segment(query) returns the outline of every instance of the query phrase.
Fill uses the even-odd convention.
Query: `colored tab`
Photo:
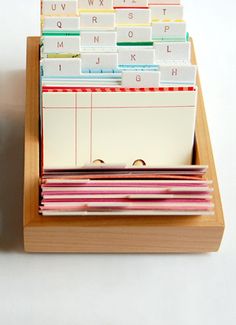
[[[137,8],[138,7],[148,7],[148,0],[113,0],[113,4],[114,8],[119,7],[125,8],[126,7],[130,8],[131,7]]]

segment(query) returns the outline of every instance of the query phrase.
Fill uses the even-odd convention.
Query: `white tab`
[[[115,14],[113,13],[105,13],[95,12],[93,13],[81,12],[80,16],[80,20],[81,28],[88,29],[94,29],[96,30],[100,28],[113,29],[115,25]]]
[[[102,69],[117,69],[118,57],[117,53],[81,53],[81,58],[82,70],[93,69],[97,70]]]
[[[166,22],[163,21],[159,22],[153,22],[152,25],[152,32],[153,38],[157,38],[161,37],[165,38],[166,37],[185,37],[186,35],[186,23],[184,22]]]
[[[70,14],[75,15],[77,12],[77,0],[60,0],[56,1],[52,0],[43,0],[42,5],[42,15],[66,15]]]
[[[189,42],[157,42],[154,47],[155,47],[156,51],[156,59],[157,61],[166,60],[179,60],[190,61],[191,53],[191,43]]]
[[[54,58],[49,58],[51,59],[44,59],[43,62],[43,73],[44,77],[50,77],[55,76],[53,77],[68,76],[79,76],[81,73],[81,60],[78,58],[72,58],[74,59],[66,58],[62,58],[58,59]]]
[[[60,31],[64,31],[79,30],[80,28],[80,22],[79,17],[44,17],[43,24],[43,31],[48,31],[46,30],[55,31],[53,30]]]
[[[149,0],[148,2],[149,6],[152,5],[163,5],[161,4],[168,5],[180,5],[181,0]]]
[[[66,53],[77,54],[80,50],[80,37],[78,36],[68,36],[64,37],[60,36],[53,36],[46,37],[46,35],[43,39],[43,44],[44,46],[43,51],[45,54],[56,53]]]
[[[160,64],[161,82],[161,83],[166,84],[176,85],[183,84],[183,85],[190,84],[196,84],[196,77],[197,67],[194,65],[184,65],[180,64],[176,63],[178,64],[169,64],[171,65],[165,64]]]
[[[118,27],[117,28],[117,42],[147,42],[152,40],[152,28],[148,26],[120,26]]]
[[[152,5],[154,6],[150,6],[151,12],[152,20],[167,19],[175,19],[182,20],[183,18],[183,6],[181,5]]]
[[[113,1],[111,0],[78,0],[78,5],[79,9],[92,9],[90,10],[96,9],[94,10],[98,9],[102,10],[113,9]]]
[[[113,0],[113,6],[116,7],[148,7],[148,0]]]
[[[118,54],[118,61],[119,65],[150,65],[154,64],[154,59],[155,55],[154,54],[154,50],[150,49],[136,49],[138,48],[132,49],[126,49],[120,48]]]
[[[117,34],[116,32],[108,31],[81,31],[81,47],[115,47],[117,42]]]
[[[118,25],[121,24],[127,24],[131,25],[142,24],[149,24],[151,21],[151,13],[150,9],[135,9],[129,8],[131,9],[116,9],[116,22]]]
[[[160,83],[160,72],[156,71],[122,71],[122,87],[138,88],[149,87],[159,87]]]

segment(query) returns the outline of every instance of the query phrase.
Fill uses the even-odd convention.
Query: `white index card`
[[[81,53],[81,58],[82,72],[83,70],[92,69],[117,69],[118,60],[118,56],[117,53]]]
[[[152,40],[152,28],[149,26],[118,26],[117,29],[117,42],[147,42]]]
[[[183,6],[181,5],[152,5],[154,6],[150,6],[152,20],[161,20],[165,19],[178,20],[182,20],[183,18]]]
[[[56,17],[46,16],[43,20],[43,31],[75,31],[80,29],[80,22],[79,17],[59,17],[61,16]]]
[[[58,1],[50,0],[43,0],[42,5],[42,15],[48,16],[46,15],[75,15],[77,12],[77,0],[56,0]]]
[[[81,47],[115,47],[117,42],[117,33],[112,31],[81,31]]]
[[[118,53],[118,64],[121,65],[150,65],[154,64],[155,55],[155,51],[152,49],[141,49],[137,48],[133,49],[129,47],[128,49],[126,48],[119,48]]]
[[[150,9],[139,9],[135,8],[135,9],[130,8],[128,9],[116,9],[116,19],[117,25],[122,24],[134,25],[141,24],[150,24],[151,20],[151,13]]]
[[[122,71],[122,87],[138,88],[155,87],[159,87],[160,83],[160,72],[156,71],[128,71],[124,70],[126,71]]]
[[[78,36],[47,36],[43,37],[43,46],[44,46],[43,50],[45,54],[58,53],[66,53],[77,54],[80,50],[80,37]]]
[[[96,31],[100,28],[109,29],[114,29],[115,25],[115,15],[114,13],[94,12],[81,12],[80,15],[80,23],[81,29],[95,29]]]
[[[94,10],[98,9],[101,10],[106,10],[113,9],[113,1],[111,0],[78,0],[78,6],[79,10],[82,9],[87,9]]]
[[[156,59],[157,61],[166,60],[177,60],[190,61],[191,53],[191,43],[189,42],[159,42],[155,43],[154,47],[156,51]]]
[[[75,76],[79,76],[81,73],[81,60],[78,58],[51,58],[49,59],[44,59],[43,62],[43,76],[46,77],[52,77],[69,76],[67,77]]]

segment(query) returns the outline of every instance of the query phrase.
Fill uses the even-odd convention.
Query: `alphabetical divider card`
[[[99,159],[108,164],[119,164],[132,165],[136,159],[143,159],[147,166],[154,165],[185,165],[191,163],[195,122],[197,90],[167,91],[125,91],[113,91],[105,89],[98,91],[58,92],[43,92],[43,146],[44,168],[67,168],[80,167]]]

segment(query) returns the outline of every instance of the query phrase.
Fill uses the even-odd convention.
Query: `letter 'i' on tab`
[[[129,7],[127,8],[132,7],[148,7],[148,0],[113,0],[113,4],[114,8],[119,7],[124,7],[122,8]]]
[[[122,24],[134,25],[139,24],[149,24],[151,21],[151,13],[150,9],[135,9],[129,8],[131,9],[116,9],[116,21],[117,25]]]
[[[172,64],[168,65],[160,65],[160,67],[161,83],[166,84],[164,83],[171,84],[180,84],[187,85],[185,84],[195,85],[196,83],[196,77],[197,67],[194,65],[187,65]]]
[[[122,87],[140,88],[147,87],[159,87],[160,85],[160,72],[156,71],[122,71]]]
[[[117,53],[81,53],[81,57],[82,73],[84,69],[85,70],[89,69],[93,70],[108,69],[117,69],[117,61],[118,61],[117,57]]]
[[[186,35],[186,23],[184,22],[166,22],[163,21],[159,22],[152,22],[152,30],[153,38],[164,37],[162,38],[169,37],[185,37]]]
[[[118,64],[121,65],[153,65],[154,63],[154,50],[150,49],[119,49],[118,54]]]
[[[152,40],[152,30],[150,26],[120,26],[118,27],[117,28],[117,42],[147,42]]]
[[[168,6],[162,5],[152,5],[154,6],[150,6],[151,12],[152,20],[160,20],[164,19],[181,20],[183,19],[183,6],[181,5],[166,5]]]
[[[81,31],[81,45],[82,49],[84,47],[115,47],[117,42],[117,34],[116,32],[108,31],[109,32],[103,31],[105,32],[97,31]]]
[[[79,9],[96,10],[106,10],[113,9],[113,1],[111,0],[78,0],[78,7]]]
[[[60,53],[66,53],[77,54],[80,50],[80,37],[76,36],[72,36],[60,37],[62,36],[46,37],[46,35],[43,39],[43,50],[44,54],[48,54],[55,53],[53,54]]]
[[[60,0],[56,1],[50,0],[43,0],[42,5],[42,15],[76,15],[77,11],[77,0]]]
[[[80,15],[80,24],[81,28],[86,29],[86,28],[90,29],[94,29],[96,30],[100,28],[113,29],[114,29],[115,25],[115,14],[113,13],[109,13],[91,12],[89,13],[85,12],[81,12]]]
[[[79,21],[79,17],[44,17],[43,24],[43,31],[72,31],[79,30],[80,26]]]
[[[189,42],[159,42],[155,44],[156,56],[156,61],[169,60],[181,60],[190,62],[191,52],[191,43]]]
[[[43,73],[44,77],[50,77],[71,76],[79,76],[81,73],[81,62],[79,58],[74,58],[68,59],[70,58],[63,59],[65,58],[57,59],[52,58],[48,59],[45,59],[42,61],[43,65]]]

